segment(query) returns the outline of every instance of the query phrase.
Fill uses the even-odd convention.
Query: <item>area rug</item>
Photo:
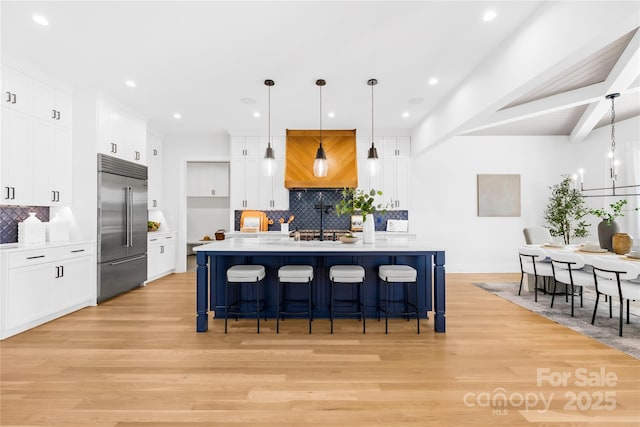
[[[526,290],[525,282],[521,295],[517,296],[519,283],[473,283],[477,286],[520,306],[609,346],[617,349],[640,360],[640,302],[631,302],[630,324],[626,324],[626,304],[625,308],[625,322],[623,326],[623,337],[618,337],[619,313],[619,306],[618,299],[613,300],[613,317],[609,319],[609,303],[601,296],[594,326],[590,324],[595,302],[595,291],[585,290],[583,297],[583,307],[580,307],[579,295],[574,297],[574,318],[570,314],[570,298],[567,304],[564,295],[556,295],[554,307],[550,309],[551,295],[538,291],[538,301],[534,302],[534,293]]]

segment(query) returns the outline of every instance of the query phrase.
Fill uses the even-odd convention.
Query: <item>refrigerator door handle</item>
[[[134,258],[130,258],[125,260],[113,262],[110,263],[110,265],[114,266],[130,262],[142,259],[146,257],[146,253],[145,255],[138,256]]]
[[[127,247],[133,247],[133,191],[132,187],[127,187],[127,204],[126,208],[127,212],[127,224],[126,228],[127,236]]]

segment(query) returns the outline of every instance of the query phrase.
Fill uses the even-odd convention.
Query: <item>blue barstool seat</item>
[[[227,271],[227,278],[225,288],[225,335],[227,331],[228,314],[234,315],[238,320],[238,315],[248,315],[255,314],[257,323],[257,333],[260,333],[260,322],[261,302],[260,298],[261,292],[260,290],[262,282],[265,277],[265,268],[261,265],[236,265],[231,267]],[[240,285],[244,283],[251,284],[254,288],[253,293],[255,297],[255,311],[241,311],[241,305],[242,301],[239,294]],[[232,285],[238,285],[237,290],[237,294],[235,302],[229,303],[229,287]],[[264,312],[266,322],[266,309]]]
[[[363,326],[363,334],[366,333],[366,322],[364,312],[364,293],[362,289],[364,285],[365,271],[363,267],[358,265],[334,265],[329,269],[330,287],[330,310],[331,332],[333,334],[333,322],[336,314],[345,315],[357,315],[362,322]],[[357,299],[339,299],[335,298],[335,286],[344,284],[357,287]],[[335,302],[344,302],[356,307],[356,310],[350,311],[343,310],[339,311],[335,311]]]

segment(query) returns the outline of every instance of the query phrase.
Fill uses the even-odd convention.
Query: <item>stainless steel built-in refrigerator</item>
[[[140,286],[147,279],[147,167],[131,162],[100,154],[98,158],[98,245],[97,268],[98,272],[97,289],[97,300],[100,302]]]

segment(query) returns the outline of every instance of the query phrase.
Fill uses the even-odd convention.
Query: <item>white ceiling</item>
[[[267,77],[276,81],[271,91],[272,134],[284,134],[285,129],[306,129],[319,127],[319,91],[314,81],[320,77],[328,81],[322,92],[324,129],[355,129],[368,135],[371,127],[371,90],[365,81],[376,77],[380,83],[374,88],[376,132],[409,133],[445,100],[518,30],[532,23],[545,1],[430,1],[322,2],[300,1],[279,2],[163,1],[82,1],[63,2],[4,1],[0,2],[2,56],[38,69],[78,89],[97,88],[127,105],[147,119],[150,128],[164,135],[233,132],[267,133],[267,88],[262,83]],[[543,123],[559,122],[558,128],[546,129],[538,134],[568,132],[584,112],[563,112],[561,117]],[[512,120],[507,133],[536,133],[536,127],[525,121],[521,127]],[[50,26],[42,27],[32,21],[33,14],[46,15]],[[483,13],[491,8],[498,13],[493,22],[483,22]],[[134,89],[124,85],[128,78],[138,83]],[[440,80],[435,87],[427,83],[433,75]],[[255,99],[255,104],[242,103],[243,98]],[[176,111],[183,115],[180,121],[172,117]],[[252,116],[256,110],[263,114],[259,119]],[[326,117],[329,112],[335,112],[335,118]]]

